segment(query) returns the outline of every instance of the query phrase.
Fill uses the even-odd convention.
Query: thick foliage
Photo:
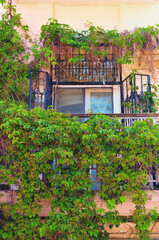
[[[140,239],[149,239],[149,233],[148,228],[151,222],[155,220],[158,215],[155,210],[148,212],[145,211],[145,204],[147,197],[143,187],[147,185],[147,171],[153,164],[157,164],[157,160],[156,155],[159,149],[159,130],[158,125],[153,125],[152,121],[135,122],[133,127],[125,128],[119,120],[114,120],[101,115],[97,115],[82,123],[66,115],[49,110],[36,109],[28,111],[21,107],[14,106],[6,107],[5,103],[1,102],[0,108],[1,112],[1,124],[0,139],[6,139],[5,149],[1,155],[1,173],[0,182],[19,185],[17,202],[13,206],[2,204],[1,217],[1,226],[0,235],[2,239],[15,239],[19,240],[32,239],[69,239],[108,239],[108,233],[104,228],[105,224],[112,226],[119,226],[122,220],[114,207],[118,204],[122,204],[126,199],[126,192],[131,193],[132,200],[137,207],[133,213],[133,219],[136,225],[137,232]],[[47,219],[41,221],[39,214],[41,210],[40,199],[47,199],[51,205],[51,210]],[[103,199],[108,210],[98,208],[94,198],[97,194]],[[90,172],[90,166],[97,164],[98,177],[91,177]],[[39,176],[42,172],[44,180],[40,180]],[[98,191],[92,190],[96,184]]]
[[[26,26],[22,26],[21,22],[21,18],[19,14],[16,14],[15,6],[10,5],[6,5],[6,13],[2,16],[2,20],[0,20],[0,100],[5,99],[9,101],[7,102],[14,101],[23,102],[28,94],[28,80],[29,72],[28,65],[25,60],[28,59],[27,49],[24,43],[24,39],[28,38],[27,33],[28,28]]]

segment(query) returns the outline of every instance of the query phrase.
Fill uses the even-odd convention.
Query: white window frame
[[[108,92],[112,94],[112,114],[113,112],[114,106],[113,102],[114,104],[113,97],[113,89],[109,87],[110,88],[97,88],[85,89],[85,112],[88,113],[91,111],[91,93],[98,93],[102,92],[103,93]]]

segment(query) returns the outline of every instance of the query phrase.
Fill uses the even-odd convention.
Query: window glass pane
[[[91,92],[91,97],[90,95],[91,99],[90,98],[91,102],[91,111],[94,113],[111,113],[113,112],[112,105],[112,92]]]
[[[83,98],[82,89],[59,89],[56,94],[57,102],[57,107],[56,107],[59,112],[68,113],[68,112],[73,113],[83,113]]]
[[[91,167],[90,168],[90,175],[92,182],[94,182],[92,186],[92,190],[99,190],[101,187],[101,181],[97,180],[97,169],[93,169],[93,166],[97,164],[95,164]]]

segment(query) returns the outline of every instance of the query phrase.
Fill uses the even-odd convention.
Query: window
[[[94,113],[113,113],[113,97],[112,90],[111,88],[107,88],[101,89],[97,88],[99,89],[86,89],[85,95],[86,97],[86,110],[87,112],[90,111]]]
[[[94,182],[94,184],[92,186],[92,190],[99,190],[101,187],[101,181],[98,180],[98,176],[96,175],[98,175],[97,170],[97,164],[93,164],[90,168],[90,174],[92,182]]]
[[[55,103],[56,101],[55,107],[59,112],[68,113],[68,112],[73,113],[83,113],[83,94],[82,89],[57,89],[56,97],[55,98]]]

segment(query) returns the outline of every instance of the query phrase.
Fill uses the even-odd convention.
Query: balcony
[[[141,74],[130,75],[122,81],[121,77],[120,66],[115,65],[112,58],[107,58],[99,62],[95,61],[90,61],[85,57],[83,61],[76,63],[68,63],[59,57],[57,64],[53,70],[53,74],[52,75],[47,72],[41,71],[31,70],[30,77],[30,92],[29,107],[32,108],[38,107],[47,109],[51,104],[53,109],[66,113],[68,112],[73,113],[87,113],[91,112],[98,113],[129,113],[152,113],[151,84],[151,80],[149,75]]]

